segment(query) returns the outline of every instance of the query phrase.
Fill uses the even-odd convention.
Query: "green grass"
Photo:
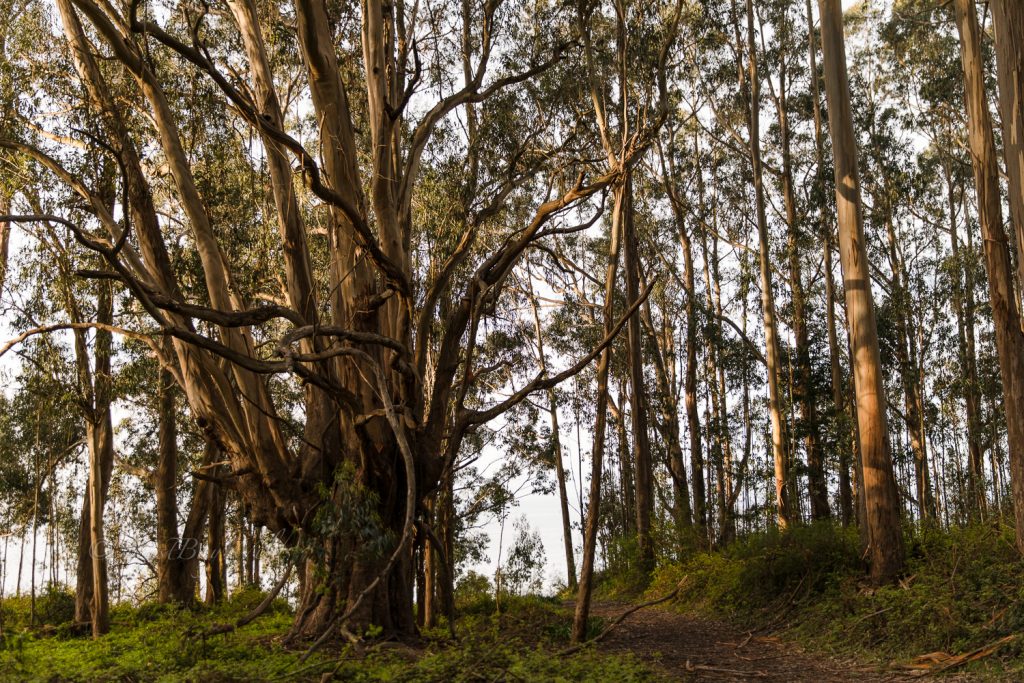
[[[411,646],[383,642],[356,649],[349,647],[319,652],[302,665],[298,662],[305,648],[287,649],[280,643],[293,618],[285,602],[279,600],[268,613],[237,632],[203,637],[212,624],[229,623],[250,610],[262,597],[257,591],[245,591],[221,606],[190,611],[152,604],[139,607],[117,606],[112,613],[112,632],[97,640],[72,635],[67,623],[28,630],[26,599],[5,600],[5,635],[0,644],[0,681],[212,681],[318,681],[324,672],[334,672],[335,680],[346,681],[458,682],[463,681],[655,681],[655,673],[633,658],[589,652],[562,658],[555,653],[567,644],[570,616],[554,598],[503,596],[499,613],[491,596],[485,594],[464,596],[460,600],[459,641],[451,641],[445,629],[435,629]],[[52,601],[67,607],[67,592]],[[68,610],[53,612],[70,618]]]
[[[723,552],[700,553],[685,562],[661,565],[647,593],[650,597],[663,594],[682,581],[684,587],[678,609],[727,618],[747,628],[765,627],[780,630],[811,648],[881,663],[905,663],[919,655],[939,651],[957,655],[989,644],[1004,636],[1024,633],[1024,562],[1013,544],[1013,530],[989,524],[954,530],[918,529],[906,532],[907,569],[897,584],[874,588],[866,581],[856,530],[821,523],[781,533],[773,532],[748,538]],[[1024,680],[1024,656],[1019,640],[970,667],[976,673],[988,672],[1002,680]]]

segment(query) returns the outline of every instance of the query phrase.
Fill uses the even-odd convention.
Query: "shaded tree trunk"
[[[982,232],[991,306],[1003,389],[1004,407],[1007,426],[1011,480],[1016,521],[1016,539],[1018,547],[1024,551],[1024,334],[1014,288],[1009,245],[1002,221],[998,168],[991,120],[985,91],[984,70],[981,54],[981,37],[974,0],[954,0],[955,17],[960,38],[961,56],[965,80],[965,103],[968,115],[970,148],[976,188],[979,220]]]
[[[655,552],[651,526],[654,506],[653,471],[648,423],[648,402],[643,369],[643,348],[641,332],[641,314],[639,310],[630,317],[628,325],[629,368],[631,407],[631,420],[636,483],[636,522],[640,571],[645,576],[649,576],[655,565]],[[638,240],[635,229],[633,190],[631,177],[627,175],[622,188],[624,195],[621,232],[625,248],[625,264],[627,306],[631,307],[639,301],[640,259],[638,253]]]
[[[555,390],[551,388],[547,393],[549,418],[550,422],[552,455],[554,461],[562,522],[562,533],[566,564],[567,584],[568,590],[575,591],[578,587],[571,529],[571,520],[569,512],[567,486],[562,451]],[[547,369],[541,324],[538,309],[537,300],[533,290],[532,277],[528,267],[527,272],[528,283],[527,284],[534,324],[535,337],[540,370],[546,373]]]
[[[608,404],[608,380],[611,357],[611,346],[607,346],[600,354],[596,371],[596,408],[588,505],[585,519],[582,563],[571,637],[574,642],[582,642],[586,636],[593,582],[601,505],[601,481],[606,439]],[[614,322],[614,299],[620,247],[620,221],[613,217],[604,287],[603,322],[606,336],[611,330]],[[623,198],[623,193],[618,193],[613,211],[621,215]]]
[[[1009,208],[1016,238],[1018,284],[1024,291],[1024,4],[1017,0],[991,0],[989,4],[991,12],[995,38],[999,104],[1003,134],[1002,138],[1008,182]]]
[[[748,116],[749,146],[755,196],[755,206],[758,230],[762,314],[765,338],[765,355],[768,380],[772,454],[774,469],[778,526],[785,528],[795,522],[798,507],[793,499],[792,472],[779,382],[780,354],[771,265],[769,229],[766,215],[760,140],[760,83],[754,25],[754,13],[752,0],[747,0],[746,7],[749,92],[750,111]]]

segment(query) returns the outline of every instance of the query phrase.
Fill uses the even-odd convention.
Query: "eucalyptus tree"
[[[892,580],[902,568],[904,560],[898,497],[891,458],[882,371],[870,274],[862,220],[859,173],[847,70],[841,6],[838,0],[819,0],[822,38],[824,75],[834,162],[835,187],[840,249],[857,405],[858,434],[861,458],[861,481],[865,515],[862,521],[866,542],[865,553],[870,562],[872,578],[878,581]]]
[[[1024,330],[1021,326],[1020,300],[1015,291],[1009,244],[1003,224],[998,162],[985,84],[985,70],[982,61],[981,36],[975,3],[971,0],[954,0],[955,20],[960,40],[962,66],[964,75],[964,99],[968,116],[970,148],[988,279],[989,301],[992,311],[998,353],[1009,448],[1011,480],[1016,521],[1016,538],[1018,547],[1024,549]]]
[[[643,135],[612,163],[595,170],[559,118],[529,97],[530,87],[560,71],[571,47],[573,21],[551,6],[524,23],[520,4],[497,2],[427,11],[415,5],[368,2],[358,12],[311,0],[263,8],[245,0],[208,8],[185,3],[159,8],[133,3],[121,9],[89,0],[60,0],[57,5],[80,91],[49,94],[95,116],[99,127],[87,140],[117,160],[121,192],[112,208],[96,186],[67,167],[59,140],[34,143],[9,137],[0,142],[6,154],[29,158],[87,206],[88,220],[56,220],[106,263],[94,276],[109,280],[131,298],[134,316],[125,329],[146,343],[186,396],[192,416],[229,465],[223,480],[243,501],[253,520],[293,547],[304,549],[303,588],[293,634],[326,638],[347,620],[405,634],[414,629],[412,545],[422,502],[451,467],[464,439],[490,420],[580,371],[607,347],[626,320],[612,320],[598,346],[557,374],[538,374],[503,396],[485,391],[474,405],[466,401],[480,376],[475,350],[488,335],[487,322],[526,250],[557,232],[565,214],[618,183],[645,142]],[[436,272],[424,270],[418,251],[430,242],[416,231],[419,182],[428,146],[440,124],[475,103],[483,109],[505,102],[527,124],[487,140],[480,190],[462,235]],[[200,84],[204,110],[245,130],[253,144],[242,151],[237,137],[222,138],[240,175],[269,182],[272,200],[249,228],[268,241],[271,225],[283,295],[264,305],[251,302],[261,294],[230,254],[221,219],[229,205],[204,178],[202,159],[188,137],[198,123],[172,89],[180,77]],[[290,415],[273,390],[280,381],[302,384],[301,408]],[[527,218],[510,226],[499,218],[513,200]],[[451,77],[450,61],[464,51],[470,54],[463,78]],[[292,439],[282,424],[301,415],[301,433]],[[168,239],[177,229],[187,248],[181,254]],[[184,277],[180,266],[187,257],[196,277]],[[438,304],[443,297],[454,302],[441,319]]]
[[[622,169],[622,176],[613,187],[608,256],[604,285],[603,322],[606,338],[613,330],[619,252],[624,244],[628,312],[636,311],[642,302],[639,286],[639,266],[636,247],[632,167],[652,143],[668,112],[665,65],[679,25],[682,3],[645,5],[616,0],[608,8],[602,3],[578,7],[579,31],[583,46],[585,88],[593,107],[596,132],[607,170]],[[646,417],[647,401],[642,374],[641,324],[639,315],[630,318],[629,346],[632,419],[636,473],[636,516],[640,567],[645,576],[653,569],[655,559],[651,526],[653,510],[652,467]],[[590,603],[600,512],[601,482],[608,400],[608,372],[612,347],[606,346],[599,360],[591,478],[579,589],[572,632],[573,641],[581,641],[585,635]]]

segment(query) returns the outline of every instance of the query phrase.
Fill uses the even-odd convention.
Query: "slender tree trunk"
[[[754,26],[754,13],[752,0],[747,0],[747,30],[748,74],[750,86],[750,113],[748,119],[750,154],[752,168],[759,242],[761,298],[765,340],[765,354],[768,382],[772,453],[774,465],[778,525],[784,529],[795,521],[795,501],[790,499],[792,488],[790,482],[792,475],[779,381],[780,359],[779,341],[772,280],[769,232],[766,215],[760,142],[760,79],[758,68]]]
[[[974,305],[972,268],[966,263],[973,258],[973,254],[962,255],[958,236],[957,213],[957,204],[950,160],[944,158],[943,169],[947,190],[947,200],[950,224],[949,229],[954,278],[952,303],[957,322],[958,355],[963,374],[960,383],[962,387],[967,421],[968,465],[970,494],[969,501],[972,516],[984,517],[986,513],[986,498],[984,484],[984,467],[983,452],[979,430],[979,404],[977,394],[978,385],[975,334],[973,323],[973,311]],[[965,221],[966,229],[971,232],[970,221]]]
[[[982,231],[989,287],[989,295],[994,323],[1008,434],[1010,470],[1016,522],[1016,538],[1018,547],[1024,551],[1024,332],[1021,328],[1018,300],[1015,295],[1009,245],[1002,221],[998,168],[992,127],[985,90],[984,71],[981,54],[981,37],[974,0],[953,0],[965,79],[965,102],[968,114],[969,138],[976,187],[979,221]]]
[[[605,448],[608,402],[608,379],[612,346],[608,345],[600,354],[596,371],[597,378],[596,409],[588,506],[585,520],[583,553],[578,592],[572,630],[572,641],[579,643],[586,637],[586,630],[589,614],[600,517],[601,480]],[[620,247],[620,232],[621,222],[613,216],[605,281],[603,316],[605,336],[610,333],[614,325],[614,299]],[[613,210],[621,216],[623,194],[618,192]]]
[[[828,519],[831,515],[829,503],[817,408],[812,379],[809,332],[807,327],[806,298],[803,280],[802,255],[803,243],[793,181],[791,141],[787,104],[788,97],[787,56],[785,50],[781,56],[779,91],[775,99],[782,149],[782,186],[788,237],[787,247],[793,312],[792,313],[796,368],[793,393],[800,412],[800,430],[803,434],[807,461],[808,487],[812,520]],[[786,34],[789,29],[788,20],[786,16],[783,30]],[[786,45],[789,37],[782,35],[781,43]]]
[[[206,579],[206,591],[205,602],[209,605],[220,603],[225,597],[227,586],[227,569],[225,541],[225,507],[226,501],[223,489],[219,484],[213,484],[206,489],[207,504],[209,512],[209,518],[207,524],[207,548],[205,565]]]
[[[180,596],[180,576],[178,572],[180,553],[177,520],[177,428],[173,379],[165,369],[159,372],[158,461],[154,477],[154,486],[156,499],[158,600],[163,603],[175,602]]]
[[[637,310],[628,322],[629,371],[632,409],[630,413],[633,438],[633,448],[636,478],[636,513],[640,572],[645,576],[649,576],[655,565],[655,552],[651,526],[654,506],[653,471],[648,423],[648,402],[643,367],[643,352],[641,312]],[[638,240],[635,228],[633,190],[631,177],[627,176],[622,189],[625,194],[621,229],[625,250],[625,265],[627,306],[631,306],[640,299],[640,258],[638,253]]]
[[[917,502],[922,520],[934,519],[936,514],[928,467],[927,445],[923,419],[922,387],[917,357],[916,332],[914,328],[914,314],[906,281],[903,260],[897,241],[891,207],[887,206],[887,200],[876,200],[876,212],[883,212],[887,238],[888,256],[892,272],[891,295],[896,307],[896,357],[900,367],[900,375],[904,399],[904,421],[909,433],[914,462],[914,474]]]
[[[567,586],[572,592],[578,587],[571,529],[571,520],[569,512],[567,486],[563,460],[555,390],[551,388],[547,393],[552,445],[552,454],[554,461],[562,522],[563,541],[566,560]],[[539,365],[541,373],[547,371],[545,352],[541,325],[536,297],[533,290],[532,275],[527,267],[527,284],[533,318]]]
[[[808,48],[814,124],[816,170],[815,183],[823,207],[820,213],[819,233],[822,237],[824,261],[826,326],[830,364],[830,376],[833,410],[836,416],[836,447],[839,459],[838,477],[840,512],[843,525],[847,526],[854,521],[853,496],[850,473],[851,463],[851,442],[848,426],[854,423],[846,409],[849,404],[843,393],[835,309],[835,296],[832,264],[833,232],[825,195],[824,138],[820,102],[819,77],[812,5],[811,0],[806,0],[806,14],[808,26]]]
[[[899,503],[889,446],[885,396],[876,322],[861,210],[860,185],[846,62],[842,12],[839,0],[819,0],[822,31],[823,59],[830,128],[833,146],[840,249],[854,372],[861,464],[861,488],[865,512],[864,527],[867,533],[865,556],[869,559],[872,579],[879,582],[891,580],[902,570],[904,558]]]

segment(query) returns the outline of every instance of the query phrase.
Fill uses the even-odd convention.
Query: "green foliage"
[[[505,562],[500,569],[500,590],[519,596],[523,591],[540,592],[543,588],[544,570],[546,556],[539,532],[531,528],[524,515],[514,522],[515,537]]]
[[[35,608],[35,626],[59,627],[67,625],[74,620],[75,602],[74,592],[68,586],[48,584],[36,595]],[[5,597],[0,605],[0,618],[5,632],[32,628],[32,613],[31,598],[28,594],[15,597]]]

